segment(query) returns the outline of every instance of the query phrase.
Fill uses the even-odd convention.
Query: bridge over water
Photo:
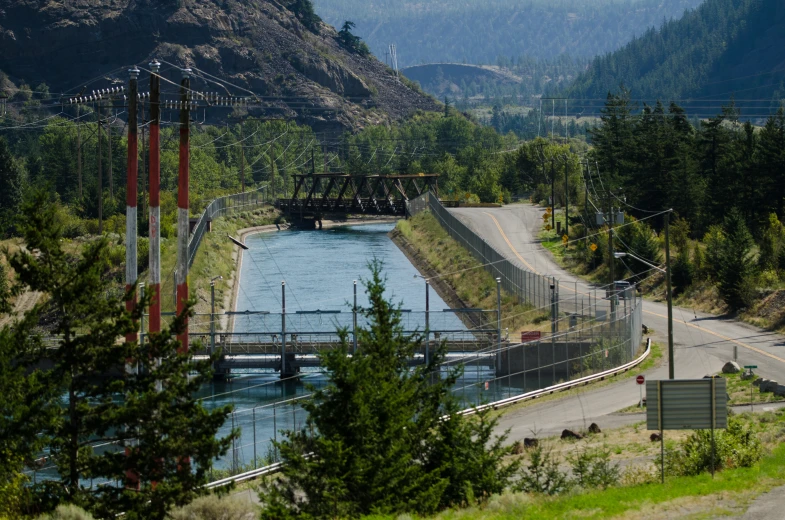
[[[197,355],[205,355],[220,348],[221,358],[215,366],[217,377],[225,377],[239,369],[271,369],[279,372],[282,378],[290,377],[306,367],[318,367],[320,363],[318,355],[324,351],[336,348],[342,341],[339,331],[344,331],[351,353],[363,347],[358,335],[359,328],[368,328],[369,324],[363,315],[358,311],[316,310],[290,312],[247,311],[226,313],[233,319],[232,333],[217,333],[213,331],[202,336],[202,348],[196,351]],[[401,309],[401,325],[405,335],[421,334],[423,342],[411,361],[412,365],[427,363],[432,353],[441,343],[445,343],[450,357],[475,356],[480,352],[492,350],[499,340],[499,330],[495,327],[497,310],[454,309],[415,311]],[[488,366],[493,366],[493,355],[487,361]],[[211,323],[215,323],[214,316],[209,315]],[[465,324],[480,324],[468,328]]]
[[[318,173],[320,174],[293,175],[295,187],[291,197],[278,199],[274,205],[285,213],[296,216],[321,218],[324,214],[338,213],[349,214],[392,215],[403,216],[406,211],[406,202],[428,191],[438,196],[438,174],[406,174],[355,176],[343,173]]]

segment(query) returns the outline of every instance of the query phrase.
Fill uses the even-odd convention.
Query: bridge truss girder
[[[288,213],[296,213],[312,215],[321,215],[327,213],[350,213],[400,215],[405,214],[405,202],[428,191],[438,196],[438,174],[416,174],[355,176],[337,173],[323,173],[319,174],[293,174],[295,187],[291,199],[278,199],[277,206]]]

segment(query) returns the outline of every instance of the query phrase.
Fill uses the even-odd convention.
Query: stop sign
[[[636,382],[638,385],[642,385],[645,383],[645,379],[643,375],[638,375],[636,378]]]

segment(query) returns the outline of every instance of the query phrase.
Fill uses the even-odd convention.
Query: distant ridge
[[[706,0],[702,5],[679,20],[665,23],[659,30],[650,30],[621,49],[594,59],[586,73],[579,75],[565,95],[580,99],[603,99],[609,91],[616,92],[622,84],[629,89],[633,98],[652,100],[682,100],[695,106],[701,100],[713,101],[733,99],[746,102],[748,115],[763,115],[785,97],[785,2],[781,0]]]

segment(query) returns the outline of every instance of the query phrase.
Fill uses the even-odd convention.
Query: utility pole
[[[110,195],[112,199],[114,198],[113,173],[112,147],[111,128],[111,121],[109,121],[106,126],[107,140],[108,162],[108,176]]]
[[[675,379],[674,354],[673,329],[672,291],[671,282],[671,268],[670,259],[669,236],[669,222],[670,210],[664,214],[665,224],[664,228],[665,232],[666,275],[667,302],[668,318],[668,355],[669,379]]]
[[[142,195],[141,199],[142,209],[142,216],[146,221],[148,218],[148,204],[146,203],[147,195],[146,197],[147,191],[148,167],[146,145],[146,129],[145,118],[144,101],[140,105],[140,106],[142,129],[141,153],[142,163],[142,174],[141,181]]]
[[[608,198],[608,212],[607,223],[609,228],[608,237],[609,241],[608,246],[609,276],[609,282],[611,290],[610,306],[611,308],[611,322],[612,324],[615,317],[616,298],[615,287],[614,258],[613,227],[613,223],[614,223],[611,198],[609,191]]]
[[[569,236],[569,204],[568,200],[569,196],[568,171],[568,162],[565,158],[564,168],[565,188],[564,187],[565,207],[564,213],[565,215],[565,235]]]
[[[77,141],[77,170],[78,184],[79,196],[81,200],[83,197],[83,189],[82,166],[82,152],[81,129],[81,125],[79,120],[80,116],[80,106],[81,105],[77,104],[76,109],[77,121],[76,119]]]
[[[98,188],[98,232],[100,236],[103,231],[103,201],[102,192],[103,188],[102,169],[102,142],[101,121],[100,104],[98,105],[97,138],[97,148]]]
[[[128,70],[129,76],[127,165],[126,210],[126,270],[125,274],[126,292],[130,292],[138,277],[137,254],[137,246],[138,226],[137,222],[138,178],[138,151],[137,146],[138,132],[137,109],[138,77],[140,71],[136,67]],[[130,470],[126,471],[126,488],[139,490],[139,480],[137,471]],[[126,301],[126,311],[131,314],[137,305],[136,294],[134,297]],[[134,359],[126,359],[126,373],[132,375],[136,372]],[[134,343],[137,339],[136,331],[128,333],[125,338],[127,343]],[[132,447],[125,447],[126,456],[131,454]],[[141,329],[144,333],[144,322],[142,318]]]
[[[586,231],[587,231],[586,235],[588,235],[589,211],[589,198],[588,185],[590,172],[589,169],[588,160],[586,163],[587,168],[586,169],[586,176],[584,179],[585,191],[584,208],[585,216],[585,220],[587,228]]]
[[[270,177],[272,194],[272,198],[271,200],[272,204],[275,204],[275,161],[274,152],[271,147],[270,160]]]
[[[160,234],[160,79],[159,75],[160,63],[155,61],[149,64],[151,70],[150,87],[150,112],[149,175],[149,268],[151,303],[149,313],[149,333],[158,333],[161,329],[161,297],[160,293],[161,273]]]
[[[241,175],[242,193],[246,192],[245,191],[245,170],[244,149],[242,143],[244,139],[244,130],[242,120],[240,123],[240,133],[241,137],[240,146]]]
[[[555,159],[551,158],[551,182],[552,188],[551,192],[552,228],[555,232],[556,227],[555,222],[555,177],[554,160]]]
[[[137,222],[138,180],[138,136],[137,103],[138,82],[139,70],[135,67],[129,70],[128,127],[127,162],[126,211],[126,271],[125,275],[126,291],[130,291],[138,276],[137,257],[137,246],[138,226]],[[126,309],[129,313],[133,312],[136,302],[136,297],[126,302]],[[126,335],[126,341],[130,343],[136,341],[137,337],[135,331]]]
[[[188,285],[189,253],[188,248],[189,230],[189,192],[190,170],[189,166],[190,144],[190,77],[191,69],[185,68],[182,72],[182,77],[180,89],[180,132],[179,155],[178,188],[178,231],[177,270],[175,274],[177,299],[176,310],[179,315],[185,311],[189,296]],[[186,317],[184,330],[179,336],[180,345],[179,352],[183,353],[188,351],[189,345],[189,332],[188,321]]]

